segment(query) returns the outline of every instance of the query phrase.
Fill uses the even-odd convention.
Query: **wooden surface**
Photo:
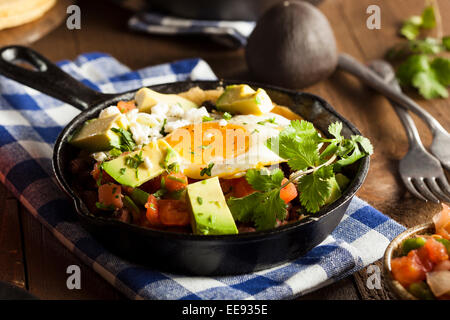
[[[66,18],[66,11],[67,7],[76,2],[71,0],[58,0],[56,4],[41,17],[34,21],[16,27],[0,30],[0,46],[4,46],[14,44],[26,45],[35,42],[59,26]]]
[[[232,79],[251,80],[247,72],[243,50],[226,49],[204,38],[169,36],[154,36],[127,31],[126,24],[130,14],[105,1],[80,1],[82,16],[82,30],[68,31],[64,24],[31,46],[52,60],[71,59],[84,52],[99,51],[110,53],[120,61],[133,69],[189,57],[201,57],[207,61],[219,77]],[[45,299],[111,299],[124,298],[114,288],[67,250],[24,209],[4,188],[0,185],[0,279],[25,288],[38,297]],[[406,226],[410,226],[427,221],[440,209],[440,205],[425,203],[415,199],[404,189],[397,171],[398,161],[405,154],[407,147],[406,135],[392,108],[386,100],[362,85],[349,75],[337,72],[331,78],[305,90],[320,95],[331,103],[335,109],[351,121],[373,142],[375,149],[368,178],[358,195],[383,212]],[[402,40],[395,34],[401,21],[413,14],[419,14],[423,6],[423,0],[326,0],[320,7],[330,21],[334,29],[340,49],[365,62],[381,58],[389,47]],[[367,273],[363,270],[354,275],[303,297],[309,299],[389,299],[388,293],[383,290],[371,290],[366,287]],[[440,121],[445,128],[450,129],[450,100],[424,101],[413,95],[418,102]],[[65,269],[73,263],[82,267],[82,290],[67,290]],[[369,31],[366,26],[366,8],[373,4],[380,5],[382,16],[382,29]],[[444,16],[445,34],[450,34],[450,23],[445,23],[450,12],[450,1],[440,0],[441,10]],[[422,122],[416,121],[425,143],[430,144],[431,134]]]

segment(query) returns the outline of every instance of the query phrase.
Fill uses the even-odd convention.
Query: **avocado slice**
[[[149,144],[143,147],[141,150],[124,154],[112,160],[103,163],[103,170],[107,172],[110,176],[122,185],[133,187],[137,187],[151,179],[163,173],[168,164],[177,160],[178,155],[164,140],[160,139]],[[151,164],[151,166],[147,167],[143,160],[147,157]],[[138,165],[135,169],[134,165]]]
[[[103,151],[111,149],[113,145],[119,145],[120,139],[110,128],[117,127],[116,122],[120,115],[114,115],[112,116],[103,118],[99,118],[86,121],[82,128],[70,139],[69,143],[75,146],[92,152]]]
[[[165,103],[169,105],[175,105],[177,104],[186,111],[193,108],[199,108],[196,104],[189,100],[175,94],[163,94],[147,88],[142,88],[135,93],[135,99],[139,112],[151,113],[151,108],[159,103]]]
[[[216,105],[219,110],[229,112],[235,114],[248,114],[261,115],[270,112],[274,106],[270,98],[267,94],[266,91],[260,88],[255,91],[250,86],[243,84],[239,85],[231,85],[226,87],[224,93],[217,99]]]
[[[235,222],[228,207],[220,185],[218,177],[214,177],[209,179],[204,180],[191,184],[187,185],[187,195],[188,201],[191,211],[191,224],[194,234],[209,235],[237,234],[238,232]]]

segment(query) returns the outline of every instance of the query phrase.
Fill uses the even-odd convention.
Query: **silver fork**
[[[382,79],[369,69],[350,56],[345,54],[340,54],[338,66],[343,70],[349,72],[374,89],[378,91],[393,101],[415,113],[423,120],[424,120],[430,129],[433,135],[433,140],[430,149],[431,153],[439,160],[444,168],[450,171],[450,135],[435,118],[434,118],[424,109],[419,106],[416,102],[393,87],[386,84]],[[395,78],[395,74],[392,70],[388,76],[388,81]]]
[[[427,200],[438,203],[441,201],[450,202],[450,186],[448,182],[443,169],[439,160],[428,152],[422,144],[417,128],[412,118],[406,109],[396,103],[390,101],[406,130],[409,144],[409,150],[405,157],[400,160],[399,169],[401,177],[407,189],[417,197],[427,202]],[[372,62],[369,66],[375,72],[387,83],[393,87],[396,91],[401,92],[401,89],[396,79],[394,70],[390,64],[382,60],[377,60]],[[442,153],[446,152],[450,160],[450,154],[448,151],[450,148],[450,141],[444,146],[439,146],[445,150]],[[436,145],[441,143],[446,139],[441,139],[436,142],[438,143],[432,142]],[[440,125],[433,117],[432,119],[439,125]],[[435,135],[434,140],[439,137]]]

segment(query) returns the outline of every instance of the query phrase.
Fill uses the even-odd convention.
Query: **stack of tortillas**
[[[0,30],[21,25],[30,22],[39,18],[46,12],[55,4],[57,0],[0,0]]]

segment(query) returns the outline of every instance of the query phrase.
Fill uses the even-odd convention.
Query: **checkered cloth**
[[[134,15],[128,22],[130,29],[145,32],[152,34],[177,35],[206,35],[226,46],[233,47],[238,47],[245,46],[248,37],[255,27],[255,22],[251,21],[221,21],[199,20],[193,20],[169,16],[151,12],[141,12]]]
[[[52,146],[61,130],[79,111],[72,107],[13,81],[0,76],[0,179],[39,221],[47,227],[62,243],[113,285],[130,298],[173,299],[289,299],[306,293],[345,277],[380,258],[389,242],[404,228],[359,199],[354,198],[343,220],[329,237],[305,256],[276,268],[245,275],[217,277],[193,277],[164,273],[143,266],[132,264],[108,252],[81,227],[77,219],[71,202],[56,185],[51,166]],[[143,69],[133,72],[108,55],[96,53],[80,55],[75,61],[63,61],[58,65],[77,79],[94,88],[106,93],[120,92],[154,84],[190,79],[204,80],[216,78],[208,65],[201,59],[184,60]]]

